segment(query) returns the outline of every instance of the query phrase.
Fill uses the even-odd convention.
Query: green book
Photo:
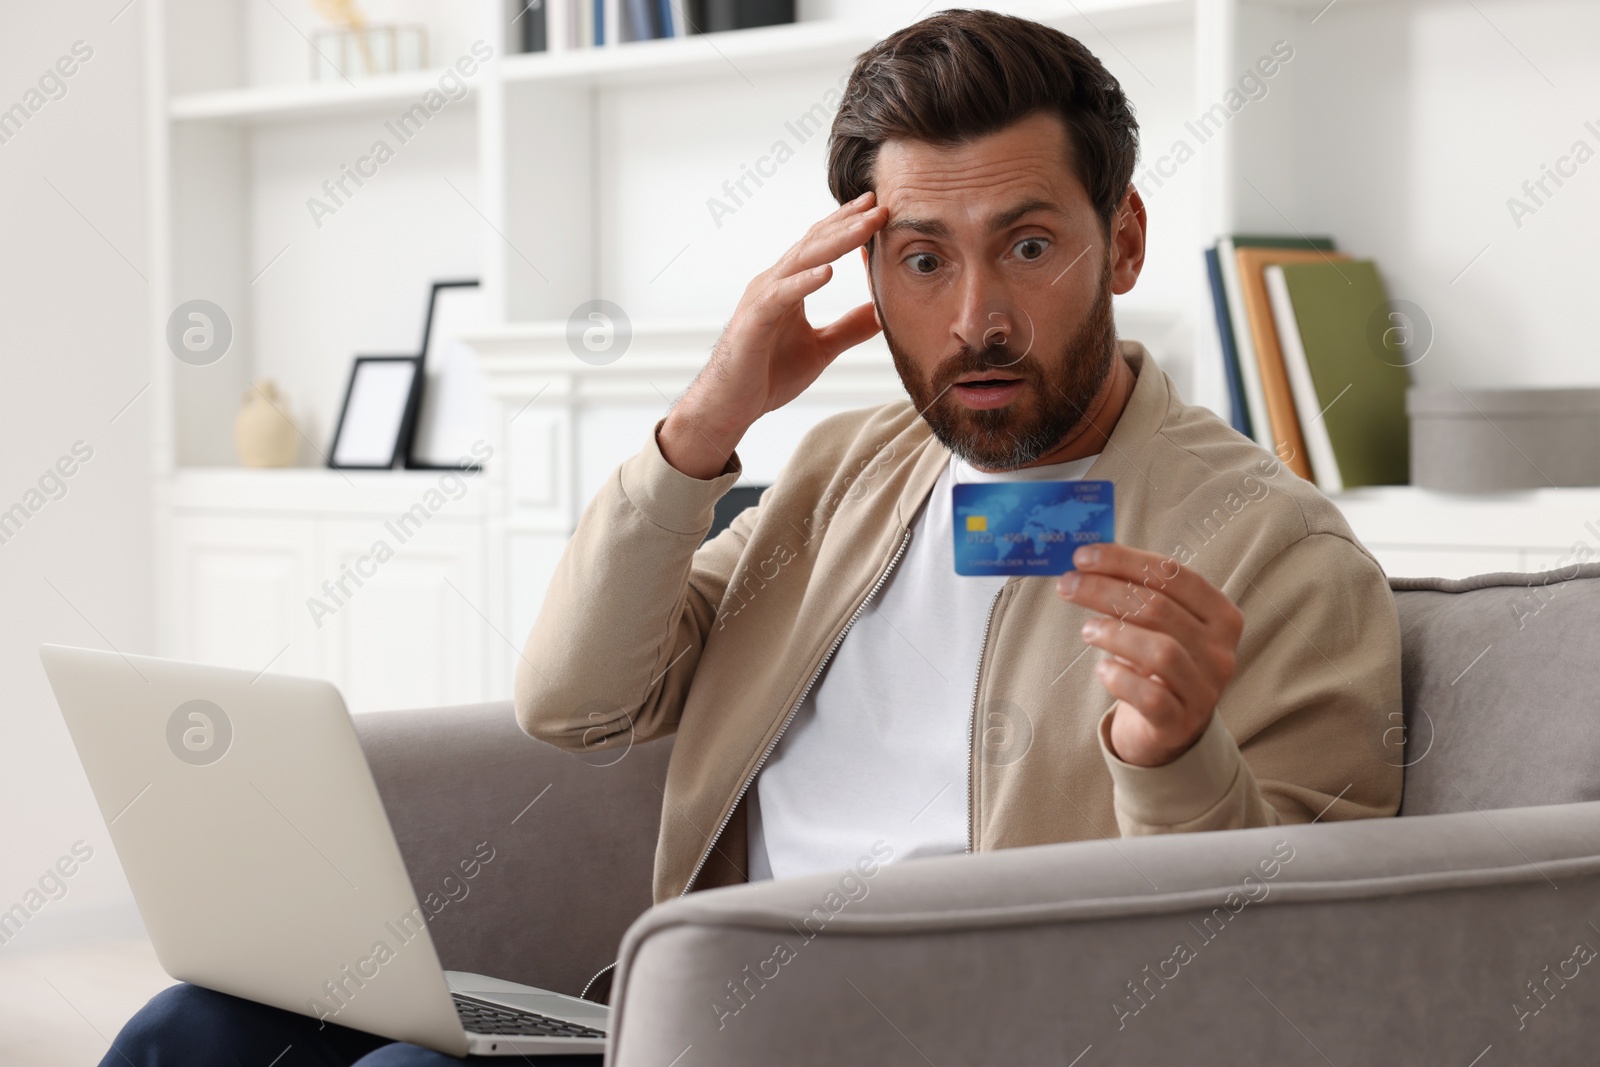
[[[1216,245],[1222,284],[1230,319],[1241,389],[1254,440],[1269,452],[1276,452],[1256,350],[1243,300],[1242,285],[1236,253],[1238,247],[1306,248],[1333,252],[1333,238],[1324,236],[1310,237],[1275,235],[1235,235],[1221,237]]]
[[[1411,324],[1393,310],[1375,264],[1364,259],[1339,262],[1287,264],[1266,269],[1266,283],[1298,416],[1316,483],[1326,493],[1367,485],[1407,484],[1409,480],[1409,429],[1405,406]]]

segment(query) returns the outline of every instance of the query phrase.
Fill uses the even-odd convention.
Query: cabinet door
[[[420,524],[397,525],[398,520],[334,520],[325,522],[316,584],[322,604],[313,631],[326,676],[338,684],[352,712],[469,703],[486,699],[486,666],[490,642],[499,640],[484,620],[483,527],[436,517]]]
[[[568,539],[565,534],[520,530],[508,530],[502,534],[504,576],[496,580],[500,597],[498,618],[505,617],[505,640],[495,637],[491,646],[489,689],[489,699],[509,699],[522,651],[541,608],[546,591]]]
[[[306,598],[313,585],[315,549],[314,521],[308,519],[179,515],[170,516],[162,526],[166,532],[164,573],[171,582],[171,596],[159,598],[165,615],[163,654],[180,659],[247,670],[318,674]]]

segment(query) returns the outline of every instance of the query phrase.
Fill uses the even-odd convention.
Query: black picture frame
[[[422,448],[420,426],[424,413],[424,397],[431,374],[438,370],[429,364],[429,355],[438,321],[441,295],[447,291],[480,287],[480,279],[469,278],[437,281],[431,285],[421,344],[418,354],[419,378],[417,407],[404,455],[404,467],[415,470],[455,470],[469,473],[481,471],[481,464],[463,461],[440,462],[420,454]]]
[[[355,357],[327,459],[328,468],[346,470],[391,470],[408,452],[421,396],[423,375],[420,355],[366,355]],[[369,419],[379,419],[385,424],[392,423],[392,430],[378,427],[382,444],[353,460],[341,458],[342,449],[351,443],[346,438],[358,424],[364,426]],[[404,383],[403,396],[397,415],[392,409],[393,399],[394,384],[378,381],[380,375],[394,376],[396,372],[387,370],[392,366],[409,368],[409,380]],[[387,410],[373,407],[385,400],[391,405]],[[363,428],[360,433],[372,432]]]

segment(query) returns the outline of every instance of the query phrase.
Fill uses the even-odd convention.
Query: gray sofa
[[[1404,639],[1404,724],[1396,718],[1392,759],[1407,765],[1402,818],[1079,843],[912,861],[864,871],[705,891],[650,909],[650,874],[670,740],[586,761],[523,736],[506,704],[364,715],[357,724],[419,895],[480,841],[496,853],[435,918],[432,931],[446,968],[473,970],[574,993],[615,957],[615,1030],[606,1060],[623,1067],[771,1064],[1439,1064],[1461,1066],[1595,1064],[1600,1055],[1600,625],[1600,563],[1561,573],[1495,574],[1460,581],[1393,579]]]

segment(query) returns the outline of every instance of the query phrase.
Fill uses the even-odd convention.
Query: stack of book
[[[522,12],[515,18],[521,27],[524,52],[549,51],[553,37],[560,47],[574,49],[606,45],[612,37],[621,42],[677,37],[693,34],[789,23],[794,21],[794,0],[517,0]]]
[[[1219,240],[1205,255],[1227,379],[1234,428],[1276,454],[1293,471],[1328,493],[1364,485],[1405,484],[1409,481],[1409,444],[1405,399],[1412,342],[1410,324],[1392,310],[1375,264],[1336,251],[1333,239],[1237,235]]]

